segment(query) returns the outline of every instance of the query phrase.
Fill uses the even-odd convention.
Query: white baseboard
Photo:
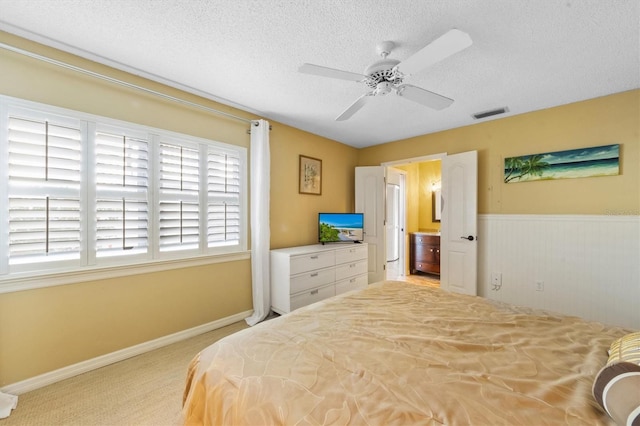
[[[160,348],[240,321],[250,316],[254,311],[249,310],[205,324],[175,333],[127,348],[65,367],[46,373],[3,387],[0,391],[15,395],[19,395],[81,374],[99,368]]]

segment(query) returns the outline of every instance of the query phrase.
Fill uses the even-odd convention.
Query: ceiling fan
[[[377,45],[376,50],[382,59],[373,63],[361,74],[306,63],[300,66],[298,71],[302,73],[365,83],[371,90],[360,97],[335,119],[337,121],[347,120],[375,96],[383,96],[393,92],[400,96],[430,108],[438,110],[444,109],[453,103],[452,99],[446,97],[419,87],[404,83],[405,78],[422,70],[470,46],[473,42],[468,34],[457,29],[452,29],[421,49],[406,60],[402,61],[387,58],[395,44],[391,41],[384,41]]]

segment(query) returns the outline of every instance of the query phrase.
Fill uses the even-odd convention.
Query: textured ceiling
[[[510,111],[489,120],[624,91],[640,87],[640,1],[634,0],[169,0],[0,0],[0,29],[184,89],[251,112],[358,148],[476,123],[471,114],[506,106]],[[376,98],[346,122],[333,121],[339,114],[367,90],[364,84],[301,74],[297,67],[306,62],[358,73],[379,58],[374,48],[379,41],[392,40],[397,46],[388,56],[402,61],[453,27],[469,33],[474,45],[414,75],[405,81],[456,100],[449,108],[437,112],[394,95]]]

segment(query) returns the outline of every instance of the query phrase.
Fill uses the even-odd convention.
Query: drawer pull
[[[318,276],[318,273],[317,272],[315,273],[310,274],[310,277],[314,277]]]
[[[356,267],[356,264],[350,264],[350,268],[352,268]]]
[[[313,255],[315,256],[310,256],[310,259],[315,259],[313,260],[318,259],[319,256],[317,255]]]
[[[353,283],[357,280],[354,278],[350,280],[350,283]]]
[[[319,293],[319,290],[317,289],[310,292],[311,295],[315,295]]]

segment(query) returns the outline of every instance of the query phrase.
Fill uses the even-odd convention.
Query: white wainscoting
[[[478,294],[487,298],[535,308],[539,308],[618,326],[640,329],[640,216],[560,215],[505,215],[491,214],[478,216]],[[502,277],[502,286],[495,290],[491,280],[492,273],[500,273]],[[543,282],[543,291],[537,291],[537,282]]]

